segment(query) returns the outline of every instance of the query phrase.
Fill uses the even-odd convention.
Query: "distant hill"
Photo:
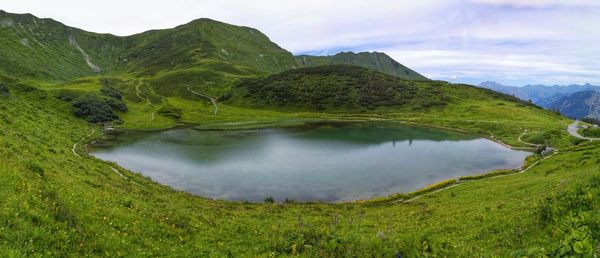
[[[600,119],[600,93],[596,91],[583,91],[581,92],[577,92],[561,98],[553,103],[552,104],[551,108],[557,110],[562,114],[569,117],[580,119],[584,117],[590,117]]]
[[[534,103],[545,108],[550,108],[554,102],[561,98],[576,92],[587,91],[600,91],[600,87],[591,84],[559,86],[559,85],[550,86],[540,85],[528,85],[521,87],[503,85],[495,82],[488,81],[480,84],[479,87],[490,89],[499,92],[514,96],[523,100],[529,101],[530,100]]]
[[[374,52],[362,52],[358,53],[348,52],[343,52],[330,56],[317,56],[301,55],[295,57],[299,67],[313,67],[317,66],[342,64],[353,65],[368,68],[404,79],[413,80],[427,80],[426,77],[414,71],[399,63],[384,53]]]
[[[501,99],[526,105],[535,106],[517,98],[488,90],[466,85],[455,85],[439,81],[410,81],[369,69],[350,65],[331,65],[290,70],[269,76],[241,80],[234,88],[232,103],[251,106],[257,108],[269,108],[318,111],[355,111],[360,112],[380,108],[419,110],[433,108],[442,108],[451,103],[458,103],[462,100],[471,100],[481,98],[490,101]]]

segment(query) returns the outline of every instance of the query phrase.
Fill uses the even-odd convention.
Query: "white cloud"
[[[486,4],[498,6],[502,6],[525,7],[541,8],[550,7],[600,7],[600,2],[593,0],[470,0],[474,3],[481,4]]]
[[[147,30],[173,27],[197,18],[204,17],[239,25],[254,27],[264,32],[275,42],[294,53],[329,53],[342,50],[387,52],[400,62],[435,79],[448,79],[482,81],[492,78],[522,84],[561,81],[600,83],[600,62],[597,58],[600,54],[600,0],[427,0],[413,1],[379,0],[366,1],[358,0],[339,1],[327,0],[263,0],[247,1],[239,0],[205,1],[183,0],[157,1],[140,0],[120,1],[113,0],[95,1],[56,0],[52,1],[20,0],[4,2],[0,8],[10,12],[30,12],[37,16],[54,18],[69,25],[97,32],[108,32],[120,35],[127,35]]]

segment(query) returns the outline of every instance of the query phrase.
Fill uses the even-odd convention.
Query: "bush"
[[[87,95],[89,96],[84,96],[75,101],[73,105],[75,108],[74,115],[78,117],[85,118],[88,122],[92,123],[107,122],[119,119],[112,107],[107,100],[94,96]]]
[[[73,102],[75,116],[86,119],[90,123],[110,122],[111,121],[118,120],[119,118],[116,112],[127,112],[127,106],[122,101],[122,93],[113,87],[108,85],[108,83],[103,81],[103,87],[101,91],[102,96],[89,93],[83,93],[79,91],[67,90],[61,90],[58,94],[58,98],[64,101]]]
[[[598,212],[600,207],[600,203],[598,197],[598,189],[600,186],[600,176],[595,176],[587,183],[566,191],[561,192],[545,197],[537,208],[538,219],[541,225],[548,227],[553,230],[559,240],[558,244],[549,250],[545,255],[553,257],[592,257],[595,245],[600,235],[600,217]]]
[[[33,172],[43,177],[45,176],[45,172],[44,170],[39,163],[33,161],[29,161],[25,163],[25,167],[32,172]]]
[[[177,119],[181,118],[182,112],[182,110],[169,105],[164,105],[166,106],[162,106],[157,112],[159,112],[157,113],[165,117],[169,117],[172,118]]]
[[[587,137],[591,137],[596,138],[600,137],[600,128],[586,128],[582,130],[582,134]]]
[[[113,99],[120,100],[122,99],[122,95],[119,91],[112,87],[108,86],[103,86],[102,90],[101,88],[101,93],[106,96]]]
[[[0,83],[0,96],[2,96],[6,97],[10,96],[10,93],[7,85],[3,83]]]

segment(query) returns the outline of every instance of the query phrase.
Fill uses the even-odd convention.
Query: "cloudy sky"
[[[600,1],[596,0],[385,0],[347,0],[343,1],[325,0],[220,0],[177,0],[161,1],[139,0],[109,0],[95,1],[73,0],[21,0],[0,2],[0,9],[17,13],[31,13],[37,16],[58,20],[68,25],[91,31],[128,35],[151,29],[170,28],[197,18],[205,17],[229,23],[257,28],[266,34],[275,42],[296,54],[333,54],[340,51],[383,51],[398,61],[431,78],[450,81],[477,84],[482,81],[491,80],[510,85],[591,83],[600,84]]]

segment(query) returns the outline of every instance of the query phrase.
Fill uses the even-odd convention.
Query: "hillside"
[[[342,52],[331,56],[316,56],[302,55],[294,57],[299,67],[309,67],[329,65],[337,65],[341,64],[354,65],[372,69],[387,74],[399,77],[399,78],[411,80],[427,80],[427,78],[410,69],[399,63],[384,53],[374,52],[370,53],[366,52],[355,53],[351,52]]]
[[[89,33],[51,20],[0,12],[0,201],[0,255],[11,257],[83,257],[87,256],[132,257],[228,257],[232,256],[271,257],[299,256],[304,257],[497,257],[592,256],[600,237],[600,210],[599,143],[571,138],[564,129],[573,121],[514,97],[473,86],[426,80],[409,80],[354,65],[327,65],[288,70],[297,64],[292,55],[271,42],[265,35],[253,29],[202,19],[172,29],[151,31],[127,37]],[[349,121],[415,124],[461,131],[534,152],[541,146],[548,145],[560,150],[549,156],[533,153],[525,162],[526,169],[496,176],[497,171],[466,180],[442,182],[413,193],[399,193],[390,197],[349,203],[247,203],[213,200],[172,189],[138,173],[87,155],[87,145],[104,138],[106,130],[159,130],[183,125],[199,129],[237,130],[250,128],[298,125],[309,121]]]
[[[453,102],[459,103],[462,99],[472,97],[471,93],[487,95],[490,100],[494,98],[505,99],[516,102],[521,102],[516,98],[461,85],[451,85],[445,82],[425,81],[411,81],[388,75],[372,70],[356,66],[344,65],[331,65],[291,70],[277,74],[258,78],[250,78],[242,80],[235,87],[241,91],[236,95],[242,95],[244,100],[250,98],[251,105],[255,107],[267,107],[290,108],[313,110],[354,110],[363,111],[386,107],[396,109],[425,109],[434,107],[441,108]],[[525,101],[520,103],[528,105]]]
[[[411,203],[288,204],[246,204],[209,200],[173,190],[155,183],[148,178],[85,155],[84,143],[101,137],[101,128],[69,115],[69,106],[52,93],[4,78],[7,83],[9,96],[0,98],[0,164],[2,207],[0,211],[0,252],[9,256],[181,256],[225,256],[239,254],[254,256],[369,256],[373,254],[387,256],[470,256],[474,254],[494,256],[529,255],[554,252],[555,248],[570,247],[571,235],[562,232],[589,234],[599,229],[590,216],[599,207],[600,181],[597,176],[598,144],[584,144],[578,147],[562,149],[560,154],[546,160],[526,173],[480,181],[466,182],[442,192],[424,197]],[[591,240],[583,240],[586,249]],[[521,126],[535,126],[535,121]],[[584,230],[576,225],[587,225]]]
[[[0,54],[1,70],[4,74],[40,80],[64,81],[99,73],[106,74],[140,73],[146,75],[153,75],[160,72],[193,68],[197,70],[202,68],[227,73],[253,73],[276,72],[290,69],[296,64],[292,55],[272,42],[262,33],[252,28],[231,25],[207,19],[200,19],[172,29],[150,31],[126,37],[92,33],[70,27],[50,19],[40,19],[30,14],[11,14],[0,10]]]

